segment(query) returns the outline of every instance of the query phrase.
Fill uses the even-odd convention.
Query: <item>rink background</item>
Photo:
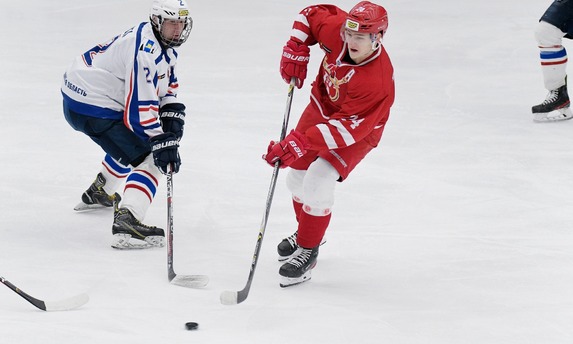
[[[395,66],[396,101],[381,144],[337,190],[333,220],[311,281],[295,288],[279,289],[275,245],[295,228],[283,170],[280,175],[259,263],[249,298],[238,306],[222,306],[219,301],[220,291],[242,289],[246,281],[272,172],[260,159],[270,139],[279,137],[287,89],[278,72],[281,47],[288,38],[293,18],[310,1],[246,1],[190,2],[195,25],[188,42],[179,50],[180,99],[188,106],[186,132],[181,149],[183,166],[174,179],[175,271],[181,274],[207,274],[212,279],[206,288],[196,291],[168,284],[165,249],[127,252],[110,249],[112,214],[107,211],[78,214],[71,210],[99,170],[102,151],[85,136],[72,130],[62,117],[60,87],[62,73],[75,56],[147,19],[150,1],[30,0],[24,5],[12,1],[3,4],[0,98],[3,104],[0,149],[2,192],[0,199],[0,274],[35,297],[53,301],[83,292],[88,292],[92,300],[78,311],[42,313],[7,288],[0,286],[0,333],[3,342],[50,343],[183,343],[499,343],[572,343],[573,335],[572,198],[573,121],[550,124],[533,124],[529,107],[545,98],[533,28],[550,1],[384,1],[391,22],[384,43]],[[303,90],[295,90],[291,128],[308,101],[310,84],[322,55],[313,47],[309,75]],[[167,217],[164,180],[145,222],[165,227]],[[199,322],[199,331],[184,331],[184,322]],[[348,11],[355,1],[334,1]]]

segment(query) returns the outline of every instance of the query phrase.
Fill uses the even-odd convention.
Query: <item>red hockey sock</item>
[[[327,228],[330,222],[331,214],[324,216],[314,216],[309,214],[304,211],[300,211],[299,216],[299,222],[297,240],[298,245],[305,248],[313,248],[319,246]]]
[[[292,202],[297,222],[299,222],[300,214],[302,212],[302,208],[303,204],[299,202],[298,202],[293,198]]]

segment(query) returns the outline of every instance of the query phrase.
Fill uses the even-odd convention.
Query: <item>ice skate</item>
[[[82,201],[74,207],[74,210],[79,211],[83,211],[93,209],[109,208],[113,207],[115,201],[120,202],[122,197],[117,193],[112,194],[114,195],[109,195],[104,191],[103,186],[105,185],[106,181],[102,174],[98,173],[94,182],[90,186],[81,196]]]
[[[556,89],[550,91],[544,101],[540,104],[532,107],[533,119],[534,122],[551,122],[567,120],[573,118],[573,115],[570,109],[570,102],[567,90],[567,86],[566,84]]]
[[[111,247],[118,249],[141,249],[164,246],[164,230],[158,227],[145,225],[136,219],[128,209],[124,208],[115,209],[114,221],[112,228],[113,237],[114,237]]]
[[[307,281],[311,279],[311,270],[316,266],[319,247],[317,247],[310,249],[298,247],[286,263],[283,264],[279,270],[281,278],[280,287],[287,287],[299,284]]]
[[[297,245],[296,240],[298,231],[291,235],[280,242],[277,247],[277,251],[279,256],[278,259],[279,262],[285,261],[290,258],[299,246]],[[320,245],[322,245],[326,242],[326,238],[324,236],[321,241]]]

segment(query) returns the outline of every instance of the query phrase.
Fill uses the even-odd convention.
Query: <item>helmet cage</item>
[[[157,37],[164,46],[171,47],[179,47],[187,40],[192,29],[193,21],[189,14],[189,11],[185,0],[154,0],[150,12],[150,21]],[[184,26],[178,38],[174,39],[170,37],[165,37],[163,30],[163,24],[169,21],[182,21]]]
[[[154,29],[157,33],[161,41],[165,46],[170,47],[178,47],[185,43],[189,36],[193,25],[193,21],[191,17],[182,17],[178,19],[172,18],[165,18],[160,15],[151,15],[151,22]],[[165,21],[179,21],[179,20],[185,23],[184,27],[178,39],[169,38],[165,37],[162,30],[162,27]]]

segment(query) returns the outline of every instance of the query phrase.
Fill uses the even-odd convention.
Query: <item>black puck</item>
[[[187,322],[185,325],[186,329],[189,330],[194,330],[198,329],[199,324],[195,322]]]

